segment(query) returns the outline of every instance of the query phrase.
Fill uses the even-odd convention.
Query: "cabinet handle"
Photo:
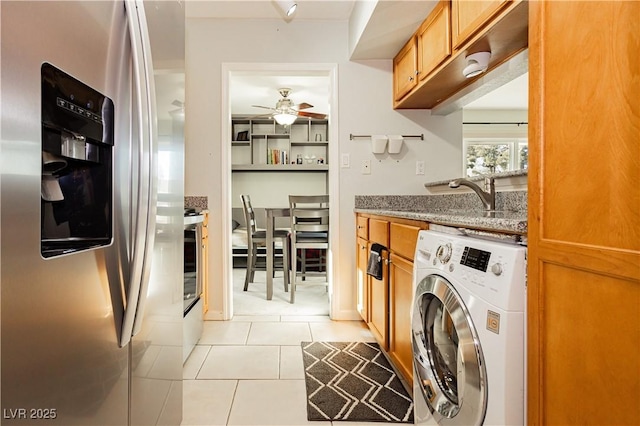
[[[413,75],[412,77],[411,75],[408,79],[409,82],[413,81],[414,79]]]

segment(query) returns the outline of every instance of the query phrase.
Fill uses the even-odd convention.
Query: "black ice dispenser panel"
[[[44,63],[41,68],[42,90],[42,171],[41,194],[41,255],[47,258],[110,244],[112,239],[112,211],[113,207],[112,186],[112,165],[114,138],[114,105],[110,99],[48,63]]]

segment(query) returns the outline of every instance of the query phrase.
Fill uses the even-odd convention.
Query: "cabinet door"
[[[413,295],[413,263],[403,258],[392,253],[390,267],[390,310],[389,355],[391,359],[396,367],[404,377],[408,383],[413,383],[412,354],[411,331],[410,314]]]
[[[389,246],[389,221],[371,218],[368,225],[369,227],[369,241],[373,243],[378,243],[388,248]]]
[[[440,64],[451,55],[450,5],[449,0],[441,0],[422,25],[417,34],[418,56],[418,65],[419,79],[421,80],[425,78]]]
[[[428,228],[426,224],[419,226],[395,223],[391,223],[390,228],[390,247],[393,252],[407,259],[413,260],[414,258],[419,230]]]
[[[362,238],[366,240],[369,238],[368,229],[368,218],[357,214],[356,221],[357,237]]]
[[[366,274],[368,261],[368,245],[366,240],[362,238],[357,238],[356,253],[356,263],[357,267],[356,271],[357,309],[361,317],[366,323],[370,323],[369,310],[369,276]]]
[[[640,302],[640,167],[640,61],[640,2],[582,2],[530,1],[529,79],[530,83],[529,136],[529,206],[527,311],[528,323],[528,425],[560,424],[567,425],[637,424],[640,416],[640,321],[638,317]],[[574,65],[586,61],[587,67]]]
[[[452,39],[454,48],[458,47],[466,41],[489,21],[505,6],[512,1],[509,0],[452,0]]]
[[[379,281],[369,276],[369,296],[370,300],[369,309],[369,328],[376,338],[378,342],[384,350],[388,350],[388,282],[389,282],[387,262],[383,266],[383,279]],[[369,220],[369,246],[367,251],[369,252],[373,243],[378,243],[386,247],[389,247],[389,221],[371,218]],[[384,251],[385,260],[388,259],[388,252]]]
[[[413,89],[417,84],[417,45],[416,38],[412,37],[396,56],[393,62],[394,94],[394,99],[398,101]]]
[[[384,251],[384,256],[383,275],[382,280],[378,280],[372,277],[368,277],[369,287],[369,297],[370,301],[369,308],[369,321],[368,325],[370,330],[382,348],[386,351],[388,350],[388,318],[389,311],[388,307],[389,293],[389,274],[386,260],[388,260],[388,252]],[[369,251],[371,247],[371,242],[369,245]]]

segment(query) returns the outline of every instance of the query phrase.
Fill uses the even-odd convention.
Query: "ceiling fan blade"
[[[298,104],[295,108],[299,110],[311,108],[314,106],[305,102],[302,103]]]
[[[299,116],[302,116],[311,118],[320,119],[326,119],[328,115],[324,114],[309,112],[300,111],[296,114]]]
[[[275,108],[263,106],[257,105],[252,105],[252,107],[267,109],[274,111],[278,111]]]

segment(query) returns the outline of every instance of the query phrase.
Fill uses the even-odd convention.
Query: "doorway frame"
[[[328,188],[330,199],[330,247],[327,258],[329,281],[329,317],[334,318],[335,307],[340,306],[340,292],[336,287],[337,282],[336,278],[339,265],[335,267],[340,259],[339,228],[340,195],[339,190],[339,138],[338,67],[337,63],[222,63],[221,82],[221,130],[220,139],[222,164],[221,179],[221,215],[223,224],[230,224],[232,217],[232,173],[231,144],[228,139],[231,132],[231,116],[230,89],[231,77],[234,72],[281,72],[289,76],[293,72],[322,74],[326,72],[329,82],[329,107],[328,118],[329,124],[328,151],[329,177]],[[233,319],[233,268],[231,226],[223,226],[222,239],[224,249],[222,262],[224,283],[222,287],[222,312],[223,320]]]

